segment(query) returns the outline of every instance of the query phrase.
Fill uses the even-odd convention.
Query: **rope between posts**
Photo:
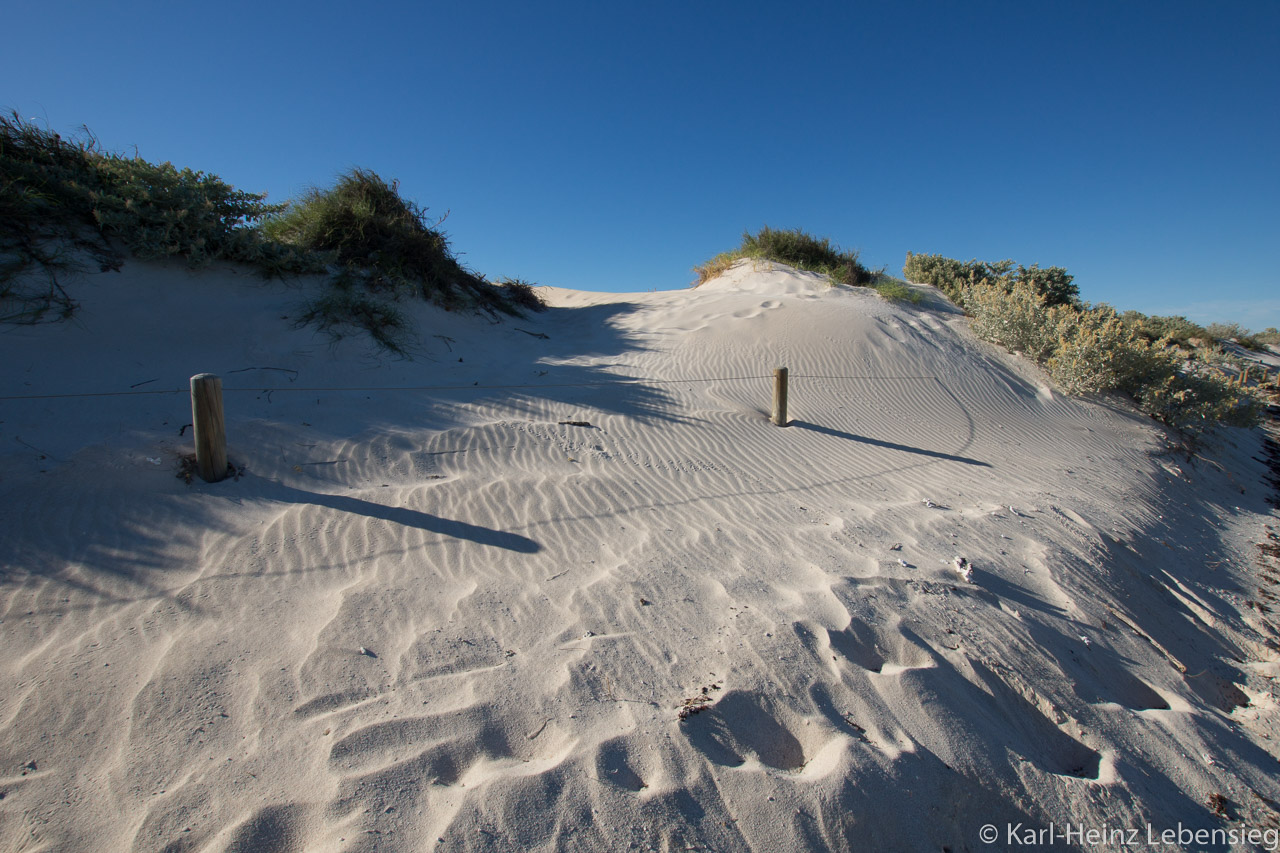
[[[719,382],[773,379],[773,374],[763,375],[719,377],[699,377],[676,379],[650,379],[620,376],[615,379],[576,383],[468,385],[379,386],[375,387],[340,386],[336,387],[281,387],[223,388],[223,393],[294,393],[457,391],[535,389],[594,387],[617,385],[662,385],[705,382]],[[73,399],[175,394],[190,394],[190,388],[104,392],[16,395],[0,396],[0,401]],[[937,380],[937,376],[891,376],[861,375],[839,376],[795,374],[792,379],[834,380]]]

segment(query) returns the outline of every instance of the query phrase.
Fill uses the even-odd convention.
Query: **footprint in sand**
[[[692,716],[682,724],[682,730],[692,745],[717,764],[733,767],[744,765],[750,756],[762,764],[780,770],[793,771],[802,768],[806,762],[805,751],[799,739],[778,717],[765,697],[744,691],[731,691],[705,712]]]
[[[625,737],[617,737],[601,743],[596,756],[596,765],[597,775],[600,780],[637,793],[648,786],[635,767],[638,763],[637,758]]]
[[[997,769],[1003,761],[1015,766],[1024,761],[1044,773],[1099,782],[1103,771],[1101,754],[1072,735],[1068,729],[1079,724],[1038,695],[1032,701],[979,661],[969,660],[977,685],[944,660],[940,659],[938,666],[910,671],[887,697],[915,739],[940,755],[961,762],[978,760],[973,772],[989,772]],[[955,753],[953,744],[969,744],[964,753]],[[928,720],[922,724],[909,721]]]
[[[287,804],[264,807],[255,811],[235,829],[224,853],[302,853],[310,848],[305,829],[308,824],[306,808],[298,805]]]

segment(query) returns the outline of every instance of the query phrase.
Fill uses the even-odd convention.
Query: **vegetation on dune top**
[[[320,259],[333,272],[331,292],[309,303],[302,318],[337,336],[347,327],[361,328],[385,349],[403,354],[410,326],[392,302],[406,296],[428,300],[448,310],[467,309],[518,315],[523,310],[540,311],[546,306],[528,282],[508,279],[496,284],[463,267],[452,253],[446,236],[426,217],[426,211],[400,195],[397,181],[388,182],[372,171],[356,169],[340,177],[332,189],[308,191],[299,201],[266,218],[260,228],[266,240]]]
[[[896,302],[904,302],[917,305],[923,301],[924,294],[921,290],[914,288],[906,282],[878,271],[874,275],[868,286],[874,289],[885,299]]]
[[[825,276],[832,285],[862,286],[872,288],[887,300],[919,304],[924,294],[902,281],[886,274],[884,270],[872,271],[860,263],[858,251],[841,249],[828,238],[818,238],[800,229],[775,229],[765,226],[757,233],[744,232],[741,245],[735,249],[720,254],[693,269],[698,275],[696,287],[722,274],[740,260],[769,261]]]
[[[330,272],[334,293],[315,301],[307,315],[330,331],[350,324],[367,330],[386,347],[400,338],[376,333],[371,324],[388,333],[407,329],[391,303],[403,297],[423,297],[443,306],[512,314],[544,307],[530,284],[516,280],[493,283],[459,265],[444,236],[415,204],[400,197],[397,185],[360,168],[342,177],[331,191],[312,190],[295,204],[266,204],[266,195],[238,191],[213,175],[102,151],[87,129],[83,140],[69,140],[11,114],[0,117],[0,321],[31,322],[69,317],[77,306],[58,278],[87,256],[103,270],[118,269],[126,257],[145,259],[184,258],[194,267],[219,259],[247,264],[267,277]]]
[[[1231,341],[1247,349],[1258,351],[1266,351],[1269,346],[1280,345],[1280,331],[1274,327],[1270,327],[1261,332],[1254,333],[1235,323],[1212,323],[1205,327],[1211,338],[1218,341]]]
[[[429,223],[424,209],[401,197],[397,181],[387,182],[372,171],[353,169],[328,190],[311,189],[299,201],[265,219],[261,229],[266,239],[322,258],[336,269],[336,283],[342,290],[361,289],[377,294],[418,296],[448,308],[477,308],[514,314],[521,307],[538,309],[542,305],[528,284],[512,281],[497,285],[462,266],[451,251],[446,237],[438,228],[439,222]]]
[[[870,285],[874,274],[859,262],[859,253],[854,250],[843,250],[826,238],[817,238],[800,229],[773,229],[766,225],[757,233],[744,232],[741,245],[735,249],[717,255],[694,269],[698,276],[695,287],[723,273],[739,260],[746,259],[777,262],[802,270],[825,275],[833,284]]]
[[[1122,321],[1133,329],[1135,333],[1144,339],[1153,342],[1161,340],[1180,347],[1190,348],[1210,342],[1215,339],[1207,329],[1181,315],[1171,316],[1149,316],[1135,310],[1129,310],[1120,315]]]
[[[150,260],[181,255],[195,266],[220,258],[247,263],[269,275],[313,269],[315,262],[287,248],[268,243],[253,225],[284,207],[265,204],[265,196],[236,190],[213,175],[101,151],[93,136],[71,141],[12,115],[0,115],[0,320],[26,322],[70,316],[76,305],[59,280],[59,275],[76,268],[76,256],[87,256],[103,270],[118,269],[127,255]]]

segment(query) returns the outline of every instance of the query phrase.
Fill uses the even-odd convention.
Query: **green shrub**
[[[264,205],[265,196],[237,191],[215,176],[186,169],[179,170],[170,163],[155,165],[138,158],[126,159],[107,154],[94,162],[101,185],[89,193],[93,216],[104,236],[118,241],[132,256],[152,260],[180,256],[196,267],[218,258],[256,262],[267,247],[258,231],[243,227],[282,207]]]
[[[1016,269],[1007,274],[1013,281],[1026,282],[1036,289],[1045,299],[1050,306],[1069,305],[1077,304],[1079,300],[1078,288],[1073,282],[1073,278],[1064,268],[1058,267],[1040,268],[1037,263],[1027,268],[1019,264]]]
[[[1207,333],[1213,340],[1222,341],[1228,341],[1248,335],[1249,331],[1237,323],[1224,323],[1217,322],[1208,324],[1205,328]]]
[[[340,177],[333,189],[308,191],[300,201],[263,221],[262,230],[268,240],[288,245],[326,260],[334,270],[334,284],[338,289],[352,292],[360,290],[390,298],[421,297],[450,310],[463,308],[518,315],[522,309],[540,311],[546,306],[528,282],[509,279],[498,285],[463,267],[452,253],[445,235],[427,220],[425,210],[399,195],[398,182],[387,182],[370,170],[356,169]],[[339,299],[334,305],[350,304]]]
[[[859,286],[871,283],[873,273],[858,261],[858,251],[841,249],[826,238],[817,238],[799,229],[775,229],[765,226],[756,235],[744,231],[742,243],[738,248],[720,254],[693,269],[698,275],[697,286],[721,274],[736,262],[744,258],[774,261],[799,269],[824,275],[833,283]]]
[[[1134,396],[1140,408],[1149,415],[1168,424],[1190,432],[1204,431],[1218,424],[1250,428],[1260,423],[1264,404],[1250,390],[1233,386],[1227,379],[1219,374],[1186,370],[1167,375],[1138,389]]]
[[[978,262],[965,263],[938,255],[921,255],[908,252],[903,269],[903,275],[908,281],[929,284],[938,288],[950,299],[958,305],[964,306],[964,288],[977,284]]]
[[[1007,289],[976,284],[967,286],[960,294],[969,312],[971,328],[979,337],[1025,355],[1039,362],[1051,355],[1057,343],[1056,330],[1058,319],[1054,308],[1048,305],[1042,295],[1029,283],[1019,282],[1013,284]]]
[[[1234,387],[1224,375],[1203,364],[1188,361],[1162,337],[1152,341],[1107,305],[1093,308],[1051,304],[1031,281],[1017,281],[1005,288],[974,284],[962,291],[973,329],[977,336],[1040,361],[1065,393],[1076,394],[1116,391],[1130,394],[1142,411],[1176,428],[1195,433],[1219,423],[1245,427],[1258,424],[1262,407],[1250,389]]]
[[[998,286],[1008,291],[1016,284],[1027,284],[1040,294],[1049,306],[1076,304],[1078,300],[1078,288],[1073,283],[1073,277],[1060,267],[1040,268],[1037,264],[1027,267],[1009,260],[987,262],[974,260],[963,262],[938,255],[920,255],[908,252],[903,270],[904,277],[908,280],[932,285],[939,288],[950,299],[963,308],[966,291],[977,286]]]
[[[1164,340],[1182,347],[1190,347],[1192,339],[1199,339],[1207,342],[1212,339],[1206,329],[1183,316],[1149,316],[1137,311],[1131,310],[1120,315],[1124,323],[1129,326],[1139,335],[1149,341]]]
[[[533,283],[518,279],[504,278],[497,283],[507,301],[514,306],[532,311],[539,312],[545,310],[547,306],[542,296],[538,294]]]
[[[314,268],[314,263],[289,248],[269,244],[252,225],[284,206],[265,204],[265,195],[238,191],[215,176],[101,151],[91,135],[80,141],[69,140],[11,114],[0,119],[0,293],[11,311],[3,319],[37,321],[49,313],[66,317],[75,306],[58,281],[58,274],[77,267],[77,255],[86,255],[104,270],[118,268],[126,253],[141,258],[183,257],[194,266],[221,259],[250,263],[271,274]]]
[[[1247,334],[1236,339],[1236,342],[1241,346],[1252,351],[1261,352],[1266,352],[1268,349],[1268,341],[1260,335],[1256,334]]]
[[[1064,310],[1058,314],[1055,332],[1056,345],[1045,363],[1050,374],[1067,393],[1076,394],[1117,390],[1135,394],[1141,389],[1176,373],[1182,359],[1173,349],[1159,344],[1154,345],[1122,320],[1109,305],[1085,310]]]
[[[1254,333],[1236,323],[1211,323],[1206,328],[1207,334],[1217,341],[1233,341],[1240,346],[1253,351],[1266,351],[1269,344],[1280,342],[1280,334],[1273,328],[1260,333]]]

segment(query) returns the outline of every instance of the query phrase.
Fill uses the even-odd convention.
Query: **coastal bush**
[[[126,255],[149,259],[179,256],[196,266],[220,259],[250,263],[269,275],[315,268],[314,262],[289,248],[270,244],[252,225],[283,209],[283,205],[267,205],[265,195],[238,191],[214,175],[101,151],[97,142],[86,130],[84,138],[72,141],[12,114],[0,116],[0,297],[8,306],[3,319],[36,322],[48,316],[68,317],[76,305],[58,281],[59,274],[78,268],[83,257],[105,270],[118,268]]]
[[[1243,347],[1252,351],[1261,352],[1267,351],[1268,347],[1268,343],[1261,336],[1253,334],[1248,334],[1236,338],[1236,343]]]
[[[1051,355],[1057,344],[1056,334],[1058,321],[1055,309],[1047,304],[1043,296],[1028,282],[1016,282],[1007,289],[976,284],[968,285],[960,294],[970,316],[970,327],[979,337],[1025,355],[1039,362]]]
[[[1076,304],[1078,300],[1078,289],[1069,273],[1062,267],[1040,268],[1037,264],[1027,267],[1009,260],[990,262],[974,260],[963,262],[938,255],[921,255],[908,252],[902,273],[907,280],[933,285],[938,288],[954,302],[963,308],[967,290],[981,286],[996,286],[1008,290],[1019,283],[1028,285],[1041,295],[1049,306]]]
[[[929,284],[938,288],[950,299],[958,305],[964,306],[964,289],[979,283],[977,276],[979,271],[978,262],[974,261],[967,264],[957,260],[934,254],[927,255],[908,252],[903,269],[903,275],[908,281]]]
[[[1177,373],[1182,358],[1172,348],[1147,340],[1120,319],[1116,312],[1107,305],[1083,310],[1066,309],[1058,312],[1053,351],[1044,361],[1049,373],[1067,393],[1076,394],[1116,390],[1135,395],[1142,389]]]
[[[1236,323],[1211,323],[1206,328],[1208,335],[1217,341],[1233,341],[1244,348],[1256,351],[1266,351],[1268,344],[1280,342],[1280,334],[1273,328],[1261,333],[1254,333]]]
[[[521,308],[536,312],[544,311],[547,306],[545,301],[535,289],[536,285],[523,280],[505,277],[496,283],[508,302],[517,308]]]
[[[980,337],[1040,361],[1064,392],[1075,395],[1111,391],[1129,394],[1144,413],[1190,434],[1219,424],[1250,426],[1258,424],[1262,410],[1258,399],[1251,390],[1233,385],[1226,376],[1206,364],[1188,360],[1163,338],[1150,340],[1108,306],[1051,305],[1031,281],[1021,281],[1004,288],[970,284],[963,292],[973,331]]]
[[[295,204],[266,204],[266,195],[240,191],[211,174],[102,151],[87,129],[81,139],[68,139],[12,114],[0,116],[0,322],[32,322],[69,317],[77,307],[59,277],[92,261],[102,270],[118,269],[126,256],[152,260],[180,257],[195,267],[220,259],[249,265],[267,278],[302,273],[331,273],[334,292],[312,304],[307,316],[329,331],[351,325],[368,331],[383,346],[393,339],[373,330],[404,329],[392,322],[390,302],[403,296],[420,296],[443,306],[513,314],[545,307],[530,283],[514,280],[492,283],[459,265],[444,236],[415,204],[400,197],[396,182],[387,183],[371,171],[355,169],[329,191],[312,190]],[[352,312],[343,323],[337,319],[343,309]]]
[[[721,274],[739,260],[744,258],[775,261],[799,269],[824,275],[834,284],[861,286],[870,284],[874,274],[860,263],[858,251],[841,249],[827,238],[817,238],[800,229],[775,229],[765,226],[757,233],[744,232],[741,245],[737,248],[720,254],[693,269],[698,275],[695,287]]]
[[[1219,424],[1250,428],[1260,423],[1264,406],[1258,396],[1247,389],[1234,386],[1221,374],[1192,370],[1183,370],[1162,377],[1139,388],[1133,396],[1141,409],[1156,419],[1189,432],[1202,432]]]
[[[1208,324],[1205,328],[1208,336],[1217,341],[1228,341],[1249,335],[1249,331],[1237,323],[1229,323],[1215,322]]]
[[[1079,292],[1073,278],[1064,268],[1058,267],[1041,268],[1036,264],[1026,268],[1020,264],[1009,274],[1013,281],[1026,282],[1036,289],[1046,300],[1049,305],[1054,306],[1079,304]]]
[[[1191,340],[1196,339],[1207,342],[1212,339],[1205,327],[1199,325],[1180,315],[1172,316],[1149,316],[1135,310],[1129,310],[1120,315],[1122,321],[1143,338],[1152,342],[1162,340],[1186,348],[1192,346]]]

